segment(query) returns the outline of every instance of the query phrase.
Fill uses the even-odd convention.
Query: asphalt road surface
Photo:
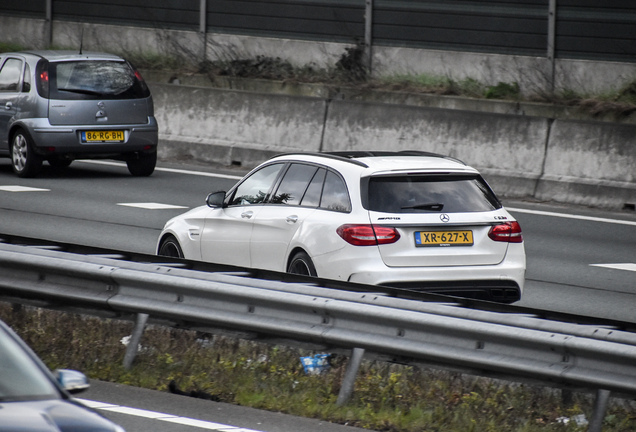
[[[116,162],[75,162],[67,170],[54,170],[46,164],[41,175],[34,179],[21,179],[14,176],[8,159],[0,159],[0,233],[11,234],[137,252],[154,253],[159,232],[168,219],[189,209],[203,204],[208,193],[219,190],[228,190],[246,171],[238,169],[232,170],[193,165],[161,165],[150,178],[137,178],[130,176],[124,164]],[[522,225],[527,255],[527,282],[523,298],[518,304],[524,306],[636,322],[636,213],[632,211],[607,211],[571,206],[521,201],[504,201],[506,206]]]
[[[246,171],[185,164],[161,164],[150,178],[132,178],[122,162],[75,162],[66,170],[55,170],[45,164],[42,174],[36,179],[21,179],[14,176],[8,159],[0,159],[0,233],[144,253],[154,253],[159,232],[168,219],[189,209],[203,204],[208,193],[219,190],[228,190]],[[503,200],[506,206],[522,225],[527,257],[527,280],[524,295],[518,305],[631,322],[636,322],[636,213],[628,210],[610,211],[538,202]],[[152,430],[156,431],[203,430],[285,432],[355,430],[340,426],[289,417],[235,407],[179,396],[99,383],[95,383],[92,389],[81,397],[94,402],[99,410],[125,427],[130,432]]]

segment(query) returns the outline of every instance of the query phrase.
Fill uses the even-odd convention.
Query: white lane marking
[[[163,209],[184,209],[189,207],[175,205],[156,203],[151,202],[149,203],[119,203],[116,205],[125,206],[152,210]]]
[[[35,188],[31,187],[27,187],[15,185],[9,185],[7,186],[0,186],[0,190],[10,192],[33,192],[50,191],[50,189]]]
[[[243,178],[243,176],[238,176],[222,174],[202,172],[168,168],[157,167],[155,170],[158,171],[176,173],[201,176],[221,178],[239,180]],[[126,167],[126,163],[111,162],[107,161],[91,160],[83,160],[77,162],[89,163],[112,166]]]
[[[222,432],[261,432],[259,431],[211,422],[184,417],[177,416],[169,414],[146,410],[122,406],[78,398],[77,400],[89,407],[96,409],[125,414],[140,417],[152,419],[190,426]]]
[[[615,263],[611,264],[590,264],[590,266],[602,267],[605,268],[623,270],[632,271],[636,272],[636,264],[632,263]]]
[[[514,208],[508,207],[504,207],[511,212],[515,212],[531,214],[557,217],[590,221],[599,222],[618,224],[636,226],[636,221],[630,221],[614,219],[594,217],[578,215],[567,214],[552,212],[533,210]]]

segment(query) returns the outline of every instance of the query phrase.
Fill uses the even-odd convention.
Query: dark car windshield
[[[34,361],[23,349],[19,343],[0,328],[0,402],[22,401],[52,399],[59,399],[60,396],[58,391],[45,373],[36,365]]]
[[[363,204],[368,210],[391,213],[470,212],[489,211],[503,207],[485,181],[479,175],[458,175],[438,174],[436,175],[417,175],[379,176],[368,178],[362,188],[363,194],[367,194],[366,201],[363,195]]]
[[[67,100],[120,99],[131,99],[149,97],[149,91],[141,78],[127,62],[121,61],[88,60],[84,61],[51,62],[49,66],[50,88],[50,98],[55,99]]]

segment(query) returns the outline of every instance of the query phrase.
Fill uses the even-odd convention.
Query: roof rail
[[[317,152],[292,152],[286,153],[277,154],[271,158],[282,156],[305,155],[321,157],[337,160],[350,163],[366,168],[369,166],[362,162],[354,160],[349,157],[342,155],[336,153],[338,152],[327,152],[323,153]]]
[[[466,165],[466,163],[456,158],[436,153],[416,150],[404,150],[402,151],[346,151],[328,152],[328,154],[335,155],[347,158],[373,157],[390,156],[409,156],[432,157],[442,158],[454,161]]]
[[[272,157],[296,155],[308,155],[333,159],[351,163],[368,169],[368,165],[360,161],[356,160],[357,158],[370,157],[397,156],[408,156],[433,157],[442,158],[466,165],[464,162],[456,158],[440,154],[429,152],[415,150],[393,151],[361,151],[358,150],[354,151],[317,152],[294,152],[278,154]]]

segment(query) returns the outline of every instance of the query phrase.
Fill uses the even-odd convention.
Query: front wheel
[[[308,254],[303,251],[300,251],[295,254],[291,260],[288,267],[287,271],[288,273],[316,277],[317,273],[314,265],[311,259]]]
[[[18,130],[13,137],[12,141],[11,152],[12,167],[16,175],[23,178],[36,176],[42,165],[43,159],[33,151],[33,144],[29,136],[21,130]]]
[[[177,258],[184,258],[183,252],[177,240],[174,236],[170,235],[171,236],[166,237],[162,243],[159,249],[158,254],[160,256],[172,257]]]
[[[154,171],[156,166],[157,156],[157,152],[149,154],[138,153],[126,160],[127,166],[129,171],[133,176],[137,176],[141,177],[150,176]]]

